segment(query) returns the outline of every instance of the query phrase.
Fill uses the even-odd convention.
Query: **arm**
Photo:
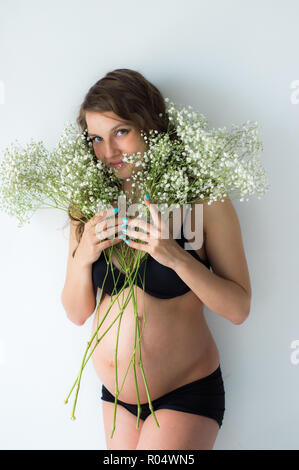
[[[225,197],[225,202],[217,201],[209,205],[204,202],[203,207],[203,219],[205,239],[205,247],[213,272],[197,260],[186,250],[182,250],[173,269],[190,288],[210,310],[229,320],[234,324],[241,324],[249,315],[251,299],[251,290],[249,273],[243,246],[240,226],[236,212],[229,198]],[[193,215],[195,211],[193,209],[191,213]]]
[[[92,264],[83,264],[76,256],[77,251],[76,251],[73,259],[72,255],[73,251],[77,247],[78,243],[75,236],[75,228],[78,223],[71,220],[70,223],[69,250],[67,265],[67,270],[65,284],[61,296],[61,301],[69,319],[74,323],[78,325],[83,325],[89,316],[91,316],[95,309],[96,305],[96,296],[97,288],[93,285],[91,272],[92,268]]]

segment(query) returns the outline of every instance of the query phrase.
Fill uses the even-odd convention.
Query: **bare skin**
[[[191,291],[180,296],[168,299],[159,299],[148,294],[137,286],[137,307],[140,330],[142,330],[143,316],[143,304],[145,313],[146,323],[143,336],[141,340],[141,352],[143,364],[150,389],[150,395],[152,400],[182,385],[210,374],[218,367],[220,360],[218,350],[207,325],[203,313],[203,305],[199,298]],[[114,354],[117,329],[117,320],[95,350],[93,356],[94,366],[102,382],[113,394],[115,389]],[[131,299],[122,316],[118,348],[118,377],[120,386],[132,355],[134,343],[134,311]],[[133,369],[131,365],[125,384],[119,395],[119,399],[133,404],[137,404]],[[100,329],[103,334],[119,313],[119,306],[116,301]],[[136,370],[138,380],[139,394],[141,403],[147,402],[147,395],[140,369],[137,365]],[[114,296],[103,293],[99,313],[100,322]],[[94,315],[93,332],[95,331],[98,321],[98,315]],[[204,246],[197,253],[206,260]],[[113,255],[112,262],[120,270],[119,263]],[[124,291],[124,299],[129,291],[128,286]],[[136,353],[136,364],[138,361],[138,353]]]
[[[184,295],[170,299],[159,299],[149,295],[137,286],[137,307],[140,331],[143,323],[143,305],[145,313],[146,323],[141,343],[141,354],[150,394],[151,401],[187,383],[197,380],[210,374],[218,367],[220,360],[218,349],[208,327],[203,314],[203,304],[191,290]],[[158,430],[151,414],[144,422],[140,420],[139,429],[136,429],[136,417],[120,405],[117,405],[117,425],[112,440],[110,436],[114,412],[114,403],[102,401],[107,449],[212,449],[219,430],[218,422],[210,418],[174,410],[158,410],[155,414],[161,426]],[[116,321],[95,350],[92,358],[94,367],[101,381],[111,393],[115,396],[115,373],[114,354],[118,322]],[[119,338],[117,367],[118,377],[118,388],[120,388],[132,356],[134,341],[134,312],[131,300],[123,312]],[[137,404],[136,389],[132,363],[118,398],[128,403]],[[94,332],[110,304],[111,296],[103,293],[100,308],[94,318],[92,330]],[[138,365],[138,353],[136,353],[136,370],[139,395],[141,404],[146,403],[148,399],[141,371]],[[119,313],[119,306],[115,302],[100,330],[100,335],[105,331]],[[177,438],[173,441],[174,434],[169,432],[169,425],[178,426],[178,420],[182,420],[181,434],[175,434]],[[197,252],[202,259],[207,259],[204,244]],[[120,270],[120,266],[114,255],[111,262]],[[130,289],[126,287],[124,297]],[[171,223],[169,230],[172,237]]]
[[[205,319],[203,312],[203,305],[199,298],[191,291],[181,296],[169,299],[159,299],[144,293],[137,285],[137,307],[140,330],[142,329],[143,294],[146,323],[141,343],[141,354],[150,395],[152,401],[181,386],[211,374],[218,366],[220,362],[219,352]],[[173,410],[157,410],[156,416],[162,429],[166,429],[164,438],[161,437],[161,430],[157,428],[151,414],[144,422],[140,419],[140,427],[136,429],[136,417],[120,405],[117,406],[116,428],[112,440],[110,436],[114,412],[114,403],[102,401],[107,447],[109,449],[135,449],[145,422],[147,423],[149,436],[143,437],[139,449],[187,449],[183,439],[184,433],[176,443],[170,441],[167,448],[166,443],[170,436],[167,425],[172,422],[178,424],[178,418],[184,420],[184,426],[190,426],[191,449],[204,448],[212,448],[219,430],[217,422],[209,418]],[[110,392],[115,396],[115,373],[114,354],[118,322],[116,321],[95,350],[92,357],[95,370],[101,381]],[[122,318],[119,339],[117,368],[119,389],[124,378],[132,354],[134,343],[134,312],[131,300],[125,309]],[[124,384],[118,398],[128,403],[137,404],[136,391],[133,369],[131,365]],[[136,357],[136,370],[139,394],[141,404],[148,401],[143,379],[138,363],[138,351]],[[104,332],[119,313],[117,301],[110,311],[100,330]],[[100,322],[112,299],[108,294],[103,294],[99,316]],[[200,250],[196,250],[202,259],[206,259],[204,244]],[[92,329],[94,331],[98,322],[98,318],[95,314]],[[114,256],[111,261],[119,269],[121,268]],[[158,447],[153,447],[153,442],[159,435]],[[181,447],[173,447],[179,440]],[[195,432],[198,426],[202,433]],[[125,288],[125,295],[129,289]],[[192,441],[196,436],[196,443]]]
[[[211,374],[218,366],[220,362],[219,352],[205,319],[203,312],[203,303],[191,290],[183,295],[168,299],[159,299],[145,293],[137,286],[137,306],[140,330],[143,323],[143,305],[145,311],[146,323],[141,343],[141,350],[143,365],[152,401],[165,394],[181,386]],[[161,427],[157,428],[151,415],[136,429],[137,418],[121,406],[117,404],[116,429],[112,440],[110,437],[114,410],[114,403],[102,401],[105,430],[108,449],[187,449],[212,448],[219,430],[218,422],[210,418],[174,410],[158,410],[156,414]],[[92,357],[94,368],[101,381],[111,393],[115,394],[115,369],[114,358],[118,321],[116,321],[95,350]],[[119,161],[120,151],[126,149],[108,137],[108,132],[117,116],[111,112],[105,113],[87,113],[86,117],[90,127],[98,127],[105,130],[100,135],[105,137],[95,148],[98,158],[108,164],[110,157],[112,162]],[[120,387],[132,355],[134,344],[134,312],[131,300],[123,313],[119,336],[117,369],[118,373],[118,386]],[[118,396],[120,400],[137,405],[135,380],[132,365],[131,365],[123,388]],[[141,404],[148,401],[143,379],[138,363],[138,350],[136,356],[136,370],[139,394]],[[111,296],[103,294],[101,302],[99,317],[95,314],[92,329],[92,333],[105,313],[111,301]],[[117,301],[110,311],[99,332],[100,337],[119,313],[119,306]],[[135,141],[131,133],[127,138],[128,151],[138,151],[143,149],[135,134]],[[172,431],[174,424],[181,426],[180,435],[175,442]],[[130,168],[126,166],[119,169],[119,175],[125,178],[130,175]],[[202,259],[207,259],[204,242],[202,246],[197,252]],[[120,271],[119,263],[114,256],[111,260]],[[130,289],[125,288],[125,297]]]

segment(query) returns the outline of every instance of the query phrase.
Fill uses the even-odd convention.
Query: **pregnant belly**
[[[137,287],[137,314],[139,330],[142,335],[140,342],[140,350],[144,373],[151,401],[184,384],[205,376],[214,371],[219,363],[219,353],[203,315],[203,306],[199,299],[190,291],[182,296],[171,299],[157,299],[145,293],[143,302],[143,291]],[[136,320],[132,300],[128,303],[121,317],[120,326],[118,317],[120,310],[117,300],[101,325],[97,335],[99,339],[112,323],[116,319],[112,326],[101,339],[93,353],[92,358],[94,367],[101,381],[111,393],[115,395],[116,385],[116,363],[118,381],[119,399],[128,403],[137,403],[135,379],[136,374],[140,403],[148,402],[148,398],[142,372],[140,366],[138,334],[135,330]],[[106,313],[111,301],[111,297],[106,294],[101,302],[99,315],[95,313],[92,329],[92,335]],[[134,373],[134,359],[135,335],[136,333],[135,369]],[[115,352],[119,328],[117,359]],[[144,315],[145,317],[145,326],[142,334]],[[145,312],[143,317],[143,303]],[[122,294],[119,298],[121,304]],[[125,291],[126,296],[128,287]]]

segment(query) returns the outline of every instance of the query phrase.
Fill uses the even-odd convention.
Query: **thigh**
[[[193,414],[170,409],[160,409],[155,412],[160,428],[158,428],[155,423],[151,414],[144,422],[136,449],[137,450],[212,450],[219,430],[219,426],[216,420],[208,417]]]
[[[208,376],[184,385],[164,395],[154,402],[156,403],[155,413],[160,427],[158,428],[151,415],[145,419],[138,443],[136,449],[174,449],[189,450],[212,449],[221,425],[225,408],[225,393],[220,366],[213,373]]]
[[[105,432],[106,442],[108,450],[128,450],[135,449],[143,426],[144,421],[140,419],[139,422],[139,428],[136,430],[137,421],[137,417],[121,405],[117,404],[116,412],[115,427],[113,437],[110,437],[113,425],[114,411],[115,406],[114,403],[102,400],[102,407]]]

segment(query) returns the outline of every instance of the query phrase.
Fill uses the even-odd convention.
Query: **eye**
[[[125,129],[120,129],[116,131],[119,132],[123,132],[123,130],[126,134],[130,131],[129,130]]]
[[[95,140],[96,139],[100,137],[96,136],[90,139],[93,143]],[[97,142],[98,141],[96,141],[96,142]]]
[[[116,135],[118,132],[125,132],[127,135],[130,131],[127,129],[119,129],[115,131]],[[89,139],[93,142],[98,143],[102,141],[97,141],[94,139],[101,139],[101,137],[97,136],[94,137]]]

